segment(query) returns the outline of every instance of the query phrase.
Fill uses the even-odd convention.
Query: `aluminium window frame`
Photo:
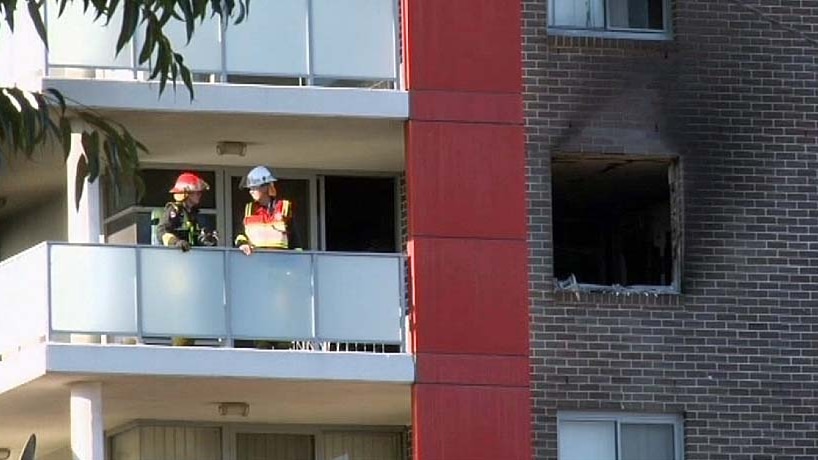
[[[550,12],[554,10],[555,2],[562,0],[548,0],[548,9],[546,29],[548,35],[559,36],[593,37],[617,39],[627,39],[653,41],[669,41],[673,39],[672,22],[672,16],[673,0],[663,0],[663,30],[632,28],[620,28],[608,26],[610,19],[608,4],[609,0],[597,0],[602,3],[605,25],[601,28],[594,28],[551,24],[553,16]],[[595,1],[593,0],[568,0],[572,1]]]
[[[587,411],[559,411],[557,415],[557,434],[558,460],[562,460],[559,448],[559,429],[562,422],[610,422],[615,424],[616,459],[621,460],[621,424],[644,424],[673,425],[674,460],[684,460],[684,421],[681,414],[660,414],[650,413]]]

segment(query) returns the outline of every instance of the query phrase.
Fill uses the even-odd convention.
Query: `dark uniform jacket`
[[[213,234],[204,230],[200,225],[198,221],[198,209],[187,209],[182,203],[176,202],[167,203],[157,225],[156,230],[158,240],[167,246],[175,245],[177,240],[185,240],[192,246],[216,246],[217,240]]]

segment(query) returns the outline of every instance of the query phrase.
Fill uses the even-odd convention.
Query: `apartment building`
[[[510,1],[254,0],[248,21],[238,26],[205,20],[187,46],[182,28],[167,29],[194,74],[195,97],[192,103],[184,90],[159,92],[134,57],[140,38],[114,57],[118,18],[108,28],[92,22],[74,4],[58,19],[52,1],[46,4],[47,51],[22,14],[13,35],[0,35],[0,81],[30,89],[52,88],[128,127],[151,151],[141,159],[146,193],[85,182],[82,197],[77,194],[76,165],[84,150],[76,138],[66,163],[57,149],[0,168],[0,454],[16,457],[31,432],[37,434],[39,460],[214,459],[364,460],[527,459],[531,457],[525,159],[520,29],[522,4]],[[258,252],[248,257],[231,247],[248,195],[238,187],[242,176],[256,164],[274,170],[280,195],[293,201],[303,251]],[[200,211],[206,223],[218,231],[222,245],[185,252],[150,244],[150,213],[168,200],[168,190],[180,171],[194,171],[211,184]],[[256,340],[292,342],[292,349],[256,349]],[[171,347],[174,335],[195,339],[195,347]]]
[[[816,382],[818,235],[816,115],[816,5],[812,2],[659,0],[525,0],[522,7],[530,260],[533,458],[566,460],[809,459],[818,457]]]

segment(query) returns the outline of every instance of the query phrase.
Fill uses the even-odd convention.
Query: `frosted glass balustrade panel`
[[[231,323],[233,335],[237,337],[252,338],[311,338],[313,318],[312,307],[310,254],[266,252],[257,252],[249,257],[237,252],[230,252],[228,262],[230,281],[229,301],[231,308]]]
[[[312,0],[313,74],[320,76],[383,79],[395,78],[396,68],[395,58],[396,18],[394,0]]]
[[[401,339],[400,327],[402,298],[400,280],[401,260],[397,257],[367,256],[346,256],[325,254],[317,257],[317,291],[318,337],[332,340],[399,343]]]
[[[94,15],[83,13],[83,7],[82,2],[74,2],[67,5],[62,15],[58,17],[59,7],[55,0],[50,0],[47,4],[46,21],[49,47],[48,54],[48,61],[50,65],[85,67],[105,67],[128,68],[132,66],[132,52],[130,43],[126,45],[117,56],[115,49],[122,21],[122,8],[118,9],[106,27],[104,17],[94,21]]]
[[[32,21],[29,16],[26,8],[18,8],[15,14],[15,29],[13,35],[5,24],[0,30],[0,71],[0,86],[16,86],[22,89],[33,90],[40,90],[42,86],[40,79],[44,73],[45,55],[45,48],[35,29]]]
[[[175,52],[181,53],[184,58],[184,62],[193,73],[221,73],[221,61],[220,20],[218,16],[212,18],[208,16],[202,23],[197,22],[195,32],[190,42],[187,42],[186,28],[183,22],[171,20],[163,30],[172,44]],[[144,35],[144,26],[140,26],[136,35],[136,48],[137,58],[141,51]],[[148,69],[148,63],[139,64],[139,69]]]
[[[136,333],[136,272],[135,249],[131,248],[97,246],[53,245],[51,249],[51,274],[52,330],[66,332],[113,333],[132,334]]]
[[[48,292],[47,287],[47,246],[39,245],[0,263],[0,333],[0,354],[11,349],[39,342],[39,338],[46,335],[47,325]]]
[[[143,334],[148,336],[155,335],[159,336],[174,335],[197,337],[216,337],[225,335],[224,282],[224,264],[223,253],[219,251],[195,249],[183,254],[179,249],[139,247],[140,255],[140,288]]]
[[[308,37],[307,26],[308,4],[307,0],[277,0],[273,1],[254,2],[249,16],[240,25],[228,24],[226,34],[226,60],[227,72],[232,74],[285,75],[306,75],[308,71],[307,55]]]

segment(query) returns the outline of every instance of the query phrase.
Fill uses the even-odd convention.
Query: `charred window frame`
[[[609,292],[679,293],[681,284],[682,224],[680,177],[678,162],[675,158],[654,158],[618,156],[595,157],[568,155],[552,158],[552,208],[554,264],[554,274],[558,289]]]

